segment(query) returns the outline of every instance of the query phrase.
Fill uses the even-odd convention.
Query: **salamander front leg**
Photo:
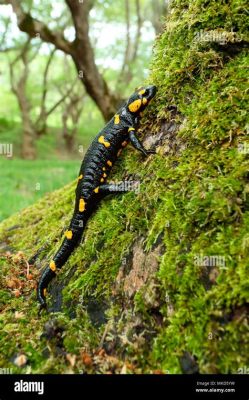
[[[137,137],[134,129],[129,131],[129,136],[131,143],[135,149],[139,150],[141,152],[146,156],[148,156],[150,154],[154,154],[157,152],[154,150],[146,150],[143,145]]]

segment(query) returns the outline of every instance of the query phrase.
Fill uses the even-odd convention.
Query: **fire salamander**
[[[146,156],[156,151],[146,150],[136,135],[142,111],[146,108],[151,100],[155,96],[157,89],[153,85],[146,87],[141,87],[135,91],[125,104],[121,107],[115,115],[99,133],[93,141],[85,155],[80,169],[76,191],[76,198],[74,212],[70,223],[65,233],[64,239],[60,247],[49,264],[42,272],[38,285],[37,292],[38,300],[40,304],[40,311],[46,307],[46,289],[51,280],[56,276],[56,272],[65,264],[69,257],[81,240],[83,231],[90,216],[96,209],[100,201],[105,195],[125,192],[123,182],[120,183],[121,191],[118,187],[113,191],[113,186],[105,182],[117,158],[120,154],[122,150],[129,142],[138,150]]]

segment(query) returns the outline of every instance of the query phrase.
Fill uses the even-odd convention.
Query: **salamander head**
[[[147,106],[151,100],[155,95],[157,90],[156,86],[152,85],[145,87],[139,87],[132,95],[128,100],[127,105],[127,107],[130,112],[134,114],[142,112]]]

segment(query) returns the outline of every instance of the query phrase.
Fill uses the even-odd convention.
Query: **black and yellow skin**
[[[59,249],[49,264],[42,273],[38,285],[38,299],[41,309],[46,307],[46,289],[49,283],[56,275],[56,270],[59,270],[65,264],[69,257],[81,240],[84,229],[89,218],[96,209],[102,198],[108,194],[123,193],[119,190],[113,191],[113,185],[107,185],[106,180],[117,158],[122,150],[129,142],[138,150],[147,156],[155,151],[146,150],[137,137],[136,133],[141,116],[141,112],[147,107],[149,103],[156,93],[156,86],[140,87],[118,111],[115,115],[99,133],[90,146],[84,158],[80,169],[76,191],[76,198],[74,212],[69,227],[65,233],[65,237]]]

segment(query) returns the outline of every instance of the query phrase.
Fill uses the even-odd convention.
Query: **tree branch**
[[[57,101],[46,113],[46,117],[47,117],[62,103],[63,103],[73,89],[75,85],[78,80],[78,77],[72,84],[71,86],[65,93],[62,97],[62,98]]]
[[[89,25],[88,20],[88,15],[94,4],[94,0],[84,0],[83,2],[72,0],[65,0],[70,10],[75,29],[76,33],[76,37],[80,40],[85,40],[86,35],[88,36]]]
[[[8,20],[2,21],[5,22],[5,29],[1,39],[0,46],[1,49],[3,44],[4,44],[5,40],[8,30],[10,22],[10,18],[6,19]]]
[[[53,32],[42,22],[38,20],[33,18],[30,13],[25,13],[22,8],[20,0],[1,0],[0,4],[7,4],[11,5],[17,17],[17,21],[19,29],[28,34],[32,38],[41,36],[39,37],[44,41],[53,44],[57,48],[68,54],[72,54],[72,44],[66,40],[61,32]]]
[[[56,50],[56,48],[54,48],[50,54],[47,61],[44,72],[43,76],[42,91],[41,103],[39,116],[38,117],[36,120],[35,125],[38,126],[39,126],[40,121],[46,116],[46,109],[45,105],[47,94],[48,89],[47,86],[47,81],[49,69],[54,55]]]
[[[9,61],[10,80],[12,91],[16,94],[17,98],[19,96],[21,91],[24,92],[23,89],[24,88],[28,73],[27,53],[29,49],[31,39],[29,37],[28,39],[23,46],[21,50],[12,62],[11,60],[10,62],[9,57],[7,57]],[[17,83],[16,85],[15,83],[14,72],[14,68],[15,64],[21,59],[22,59],[24,66],[23,72],[20,78]]]

